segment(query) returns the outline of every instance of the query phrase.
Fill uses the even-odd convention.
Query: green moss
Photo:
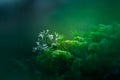
[[[86,40],[82,37],[78,36],[77,36],[73,38],[75,39],[73,40],[78,40],[76,41],[82,42]]]
[[[95,27],[91,32],[85,32],[85,34],[83,33],[82,37],[77,34],[72,40],[67,40],[63,39],[58,42],[58,47],[55,49],[50,49],[48,48],[44,53],[37,55],[35,59],[36,59],[37,67],[39,67],[41,72],[46,75],[51,75],[51,77],[57,77],[53,80],[78,80],[80,79],[85,80],[87,76],[91,76],[90,80],[91,79],[97,80],[100,79],[102,80],[104,77],[104,75],[106,75],[115,68],[120,66],[119,57],[120,59],[120,50],[119,52],[120,46],[120,25],[101,25],[103,24],[96,26]]]
[[[41,67],[43,72],[45,73],[43,74],[56,75],[63,74],[64,73],[70,69],[70,66],[73,60],[73,57],[70,52],[59,50],[54,50],[56,51],[52,51],[48,53],[42,54],[38,56],[37,57],[37,62],[39,63],[39,67]]]

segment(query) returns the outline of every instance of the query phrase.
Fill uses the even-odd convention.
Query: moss
[[[49,53],[43,54],[42,54],[38,56],[37,57],[37,62],[39,63],[39,67],[41,67],[43,72],[46,74],[53,75],[57,75],[62,74],[71,68],[70,67],[70,66],[72,62],[73,58],[73,57],[70,52],[68,52],[60,50],[56,50]]]
[[[49,48],[43,53],[36,56],[36,63],[40,65],[37,65],[42,73],[43,74],[47,75],[51,75],[51,77],[57,77],[53,80],[78,80],[80,79],[85,80],[87,78],[87,79],[98,80],[103,80],[104,76],[108,74],[108,72],[113,71],[111,70],[117,67],[120,67],[120,63],[119,60],[120,56],[119,52],[120,54],[119,48],[120,50],[120,25],[101,25],[103,24],[94,27],[97,27],[90,32],[84,34],[84,32],[82,37],[78,35],[76,36],[71,40],[65,40],[63,39],[58,42],[58,44],[57,48],[53,49]],[[91,76],[89,77],[86,76]]]
[[[73,40],[78,40],[76,41],[82,42],[86,40],[82,37],[78,36],[77,36],[73,38],[75,39]]]

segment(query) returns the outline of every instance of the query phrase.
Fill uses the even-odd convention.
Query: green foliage
[[[40,68],[41,68],[43,73],[45,74],[52,75],[62,75],[60,74],[64,73],[70,69],[69,65],[70,67],[73,60],[73,57],[70,52],[60,50],[56,50],[54,51],[48,51],[44,53],[46,54],[41,54],[37,56],[37,61],[40,66]]]
[[[83,42],[85,39],[82,37],[78,36],[77,35],[74,39],[80,42]]]
[[[56,49],[47,48],[42,54],[38,54],[35,59],[36,59],[36,63],[38,67],[42,74],[46,75],[50,75],[53,79],[54,76],[54,80],[80,80],[80,79],[84,80],[88,79],[93,80],[103,80],[103,79],[111,70],[111,74],[113,72],[116,67],[120,67],[120,50],[119,52],[120,46],[120,26],[119,24],[109,25],[105,25],[101,24],[97,26],[96,26],[91,30],[93,31],[83,33],[81,36],[76,32],[75,33],[74,32],[75,36],[72,40],[65,40],[63,39],[59,41]],[[88,76],[90,77],[87,77]]]
[[[86,52],[87,42],[83,41],[75,40],[65,40],[60,43],[60,47],[58,47],[62,50],[68,51],[72,53],[74,56],[79,57],[83,57]]]

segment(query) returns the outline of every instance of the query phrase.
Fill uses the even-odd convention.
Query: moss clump
[[[70,71],[70,69],[69,65],[70,67],[73,60],[73,57],[71,53],[66,51],[58,50],[54,50],[56,51],[51,51],[44,54],[42,54],[38,56],[37,57],[37,62],[39,65],[41,69],[41,70],[44,74],[51,75],[60,75],[68,71],[69,69]]]
[[[86,32],[81,36],[78,35],[76,36],[71,40],[65,40],[63,39],[57,42],[57,48],[52,48],[47,47],[42,53],[35,56],[35,63],[37,67],[37,70],[41,72],[41,74],[46,75],[51,77],[51,80],[81,80],[79,79],[86,80],[103,80],[103,79],[107,80],[109,77],[108,75],[112,76],[110,75],[116,74],[116,75],[120,74],[120,50],[119,52],[120,46],[120,25],[116,24],[117,25],[101,25],[103,24],[96,26],[95,27],[91,32]],[[116,73],[113,72],[117,69],[115,68],[118,68],[118,72]]]

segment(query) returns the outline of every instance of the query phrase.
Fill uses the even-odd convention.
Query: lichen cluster
[[[50,34],[49,30],[44,30],[43,32],[39,33],[38,38],[36,42],[36,45],[33,49],[34,52],[39,51],[40,53],[43,52],[48,49],[54,49],[52,48],[57,47],[58,43],[58,42],[62,37],[57,33],[56,32],[52,34]]]

